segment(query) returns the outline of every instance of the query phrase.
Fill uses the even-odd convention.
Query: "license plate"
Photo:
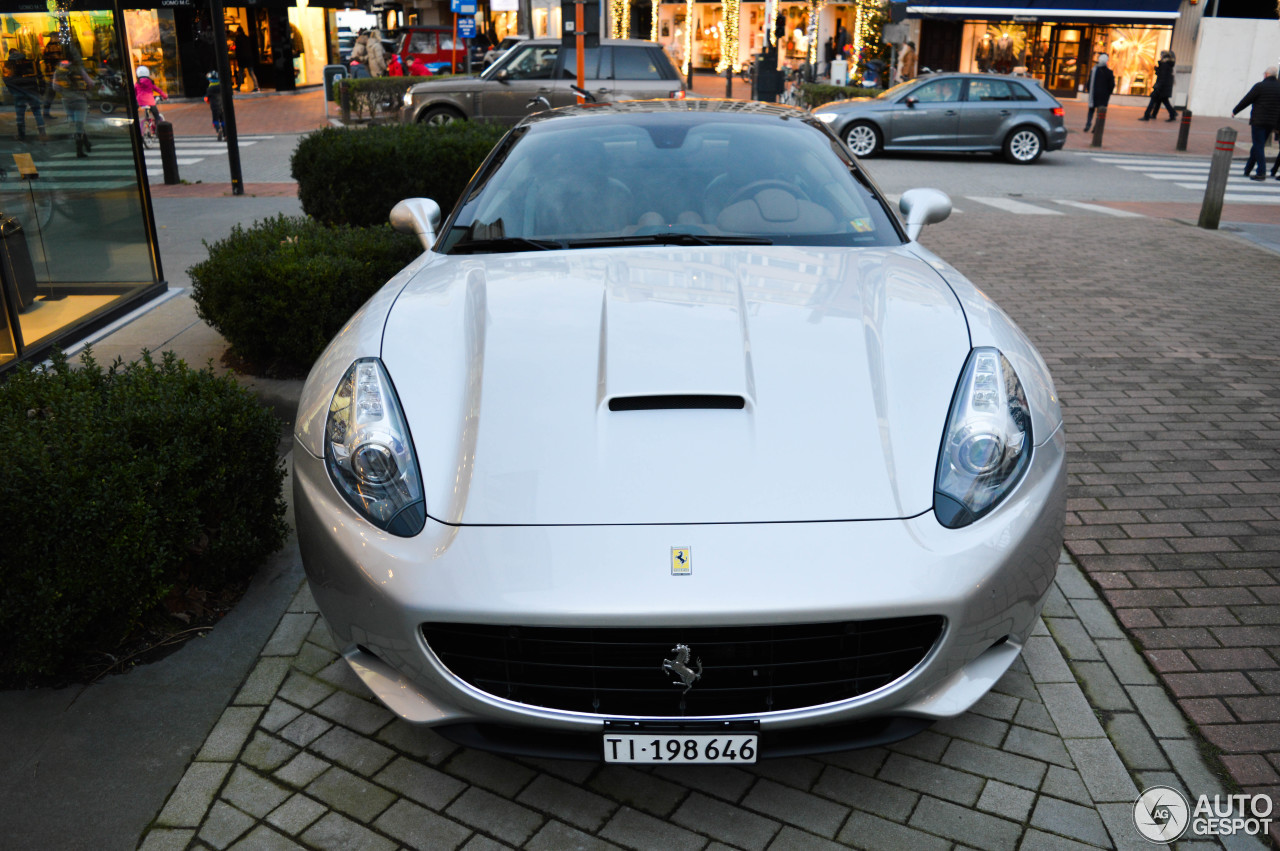
[[[604,761],[610,763],[676,763],[690,764],[755,763],[757,754],[757,736],[753,734],[681,734],[673,733],[617,734],[605,732],[603,739]]]

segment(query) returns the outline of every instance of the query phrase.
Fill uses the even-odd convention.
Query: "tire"
[[[456,111],[446,107],[437,107],[425,111],[419,118],[419,123],[430,126],[441,126],[452,123],[455,121],[463,120],[463,116]]]
[[[1045,141],[1043,134],[1038,130],[1032,127],[1020,127],[1011,132],[1006,138],[1003,145],[1004,158],[1012,164],[1028,165],[1036,162],[1044,151]]]
[[[873,157],[881,151],[883,144],[883,134],[876,125],[868,121],[859,120],[852,123],[845,131],[845,141],[852,152],[861,159]]]

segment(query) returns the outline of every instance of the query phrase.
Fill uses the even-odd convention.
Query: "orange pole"
[[[453,30],[453,37],[451,55],[451,73],[456,73],[457,69],[456,54],[456,44],[458,39],[457,35],[458,19],[458,13],[454,13]]]
[[[585,91],[585,63],[584,54],[585,50],[584,39],[584,0],[577,0],[575,7],[576,53],[576,64],[577,86]],[[586,101],[581,95],[577,95],[577,104],[582,104]]]

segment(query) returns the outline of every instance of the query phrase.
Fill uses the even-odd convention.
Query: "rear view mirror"
[[[941,222],[948,218],[952,210],[952,204],[948,195],[940,190],[929,188],[917,188],[906,191],[901,197],[899,207],[906,224],[908,238],[913,241],[917,240],[920,233],[925,225]]]
[[[430,250],[441,221],[441,211],[439,205],[433,200],[426,198],[411,198],[400,201],[393,207],[389,217],[392,228],[398,232],[417,235],[425,250]]]

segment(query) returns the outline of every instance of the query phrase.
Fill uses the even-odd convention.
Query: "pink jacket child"
[[[137,81],[135,88],[137,104],[141,108],[150,108],[154,113],[157,100],[167,100],[167,95],[151,78],[149,69],[145,66],[139,66],[136,71]]]

